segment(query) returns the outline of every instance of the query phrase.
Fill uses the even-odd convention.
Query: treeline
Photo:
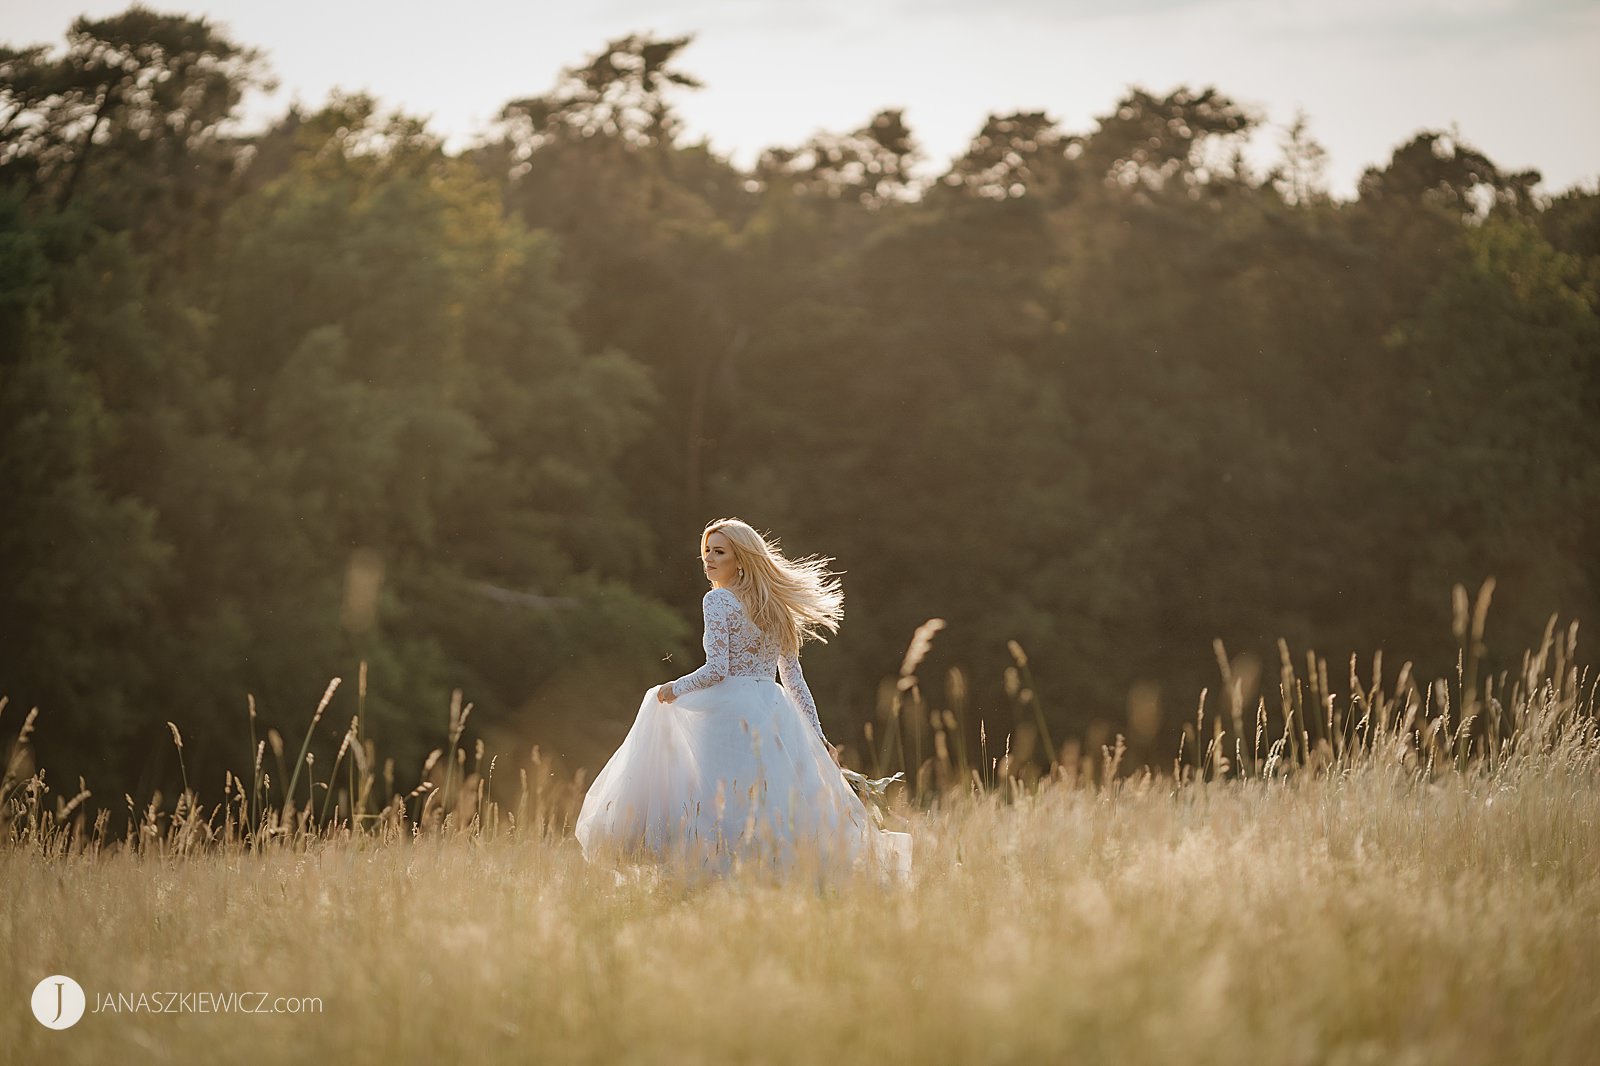
[[[708,519],[733,513],[777,534],[790,554],[828,553],[846,573],[847,628],[805,658],[830,736],[858,749],[916,625],[947,619],[919,673],[935,706],[964,696],[993,748],[1031,710],[1005,676],[1011,639],[1024,649],[1054,739],[1121,733],[1132,690],[1148,729],[1135,756],[1170,765],[1177,728],[1217,676],[1214,637],[1272,694],[1280,637],[1338,662],[1382,648],[1426,677],[1453,675],[1452,588],[1495,578],[1489,667],[1509,667],[1549,618],[1600,618],[1600,191],[1537,195],[1537,172],[1506,173],[1456,137],[1425,130],[1363,175],[1355,200],[1332,200],[1321,181],[1322,151],[1301,122],[1285,137],[1280,165],[1255,173],[1237,148],[1263,121],[1216,90],[1129,91],[1086,133],[1069,133],[1041,112],[991,116],[965,153],[927,184],[911,177],[921,152],[900,111],[884,110],[858,130],[767,151],[748,174],[683,136],[673,97],[700,84],[679,65],[689,38],[613,40],[544,95],[507,102],[492,131],[456,155],[421,121],[352,94],[248,136],[235,131],[240,99],[270,81],[263,58],[202,19],[135,9],[73,25],[65,45],[0,49],[0,686],[7,734],[37,705],[35,747],[58,792],[86,782],[104,802],[177,782],[169,720],[181,727],[187,771],[205,793],[253,760],[247,694],[260,736],[298,737],[332,676],[342,677],[312,748],[329,758],[355,715],[397,760],[397,789],[444,737],[455,688],[491,755],[541,745],[591,768],[618,742],[645,687],[699,664],[697,533]]]

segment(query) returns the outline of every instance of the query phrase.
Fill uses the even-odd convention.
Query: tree
[[[934,185],[931,192],[958,191],[964,195],[995,199],[1036,195],[1057,201],[1067,195],[1061,184],[1071,179],[1074,171],[1067,165],[1082,152],[1083,137],[1067,134],[1043,112],[1018,112],[1003,116],[991,113],[969,148]]]
[[[1183,85],[1160,99],[1141,88],[1132,88],[1111,112],[1097,119],[1097,129],[1082,139],[1082,151],[1076,160],[1089,174],[1144,200],[1159,195],[1199,199],[1207,186],[1243,179],[1236,155],[1231,161],[1224,151],[1260,124],[1257,116],[1210,86],[1197,92]]]
[[[1329,202],[1325,176],[1328,155],[1326,149],[1310,135],[1308,116],[1301,109],[1296,115],[1281,141],[1283,161],[1269,172],[1266,180],[1286,203],[1297,205],[1324,204]]]
[[[875,114],[866,126],[842,136],[819,131],[798,149],[772,148],[763,152],[754,171],[757,180],[783,194],[846,201],[874,209],[911,198],[916,186],[912,171],[922,155],[900,109],[886,109]]]
[[[91,293],[94,274],[81,269],[77,260],[99,246],[107,255],[96,265],[121,272],[137,269],[123,247],[90,229],[75,215],[27,218],[19,189],[0,190],[0,413],[0,496],[7,500],[6,517],[0,524],[0,672],[13,705],[41,710],[37,748],[56,788],[72,788],[77,776],[121,778],[115,753],[131,739],[146,709],[136,698],[156,667],[142,656],[142,639],[158,584],[171,572],[171,549],[158,536],[155,514],[147,502],[108,489],[100,472],[106,456],[119,446],[119,424],[102,397],[98,381],[73,343],[72,310]],[[116,314],[137,314],[136,306],[123,303]]]
[[[278,707],[361,655],[383,664],[387,696],[377,707],[408,751],[424,743],[427,722],[455,684],[472,683],[480,706],[506,713],[559,672],[589,617],[620,593],[590,572],[631,556],[638,518],[623,506],[609,467],[643,426],[655,392],[639,364],[617,349],[588,354],[569,327],[573,296],[555,277],[556,243],[502,211],[500,188],[469,161],[445,156],[437,138],[411,116],[380,113],[369,96],[336,94],[326,108],[296,124],[297,151],[287,170],[240,199],[226,217],[207,301],[215,314],[210,358],[232,382],[228,425],[257,462],[246,491],[221,497],[215,524],[259,530],[257,535],[217,544],[202,526],[189,529],[182,543],[206,568],[215,601],[251,615],[250,691],[271,694]],[[369,626],[350,632],[340,609],[344,575],[357,555],[382,562],[385,593]],[[535,613],[508,611],[488,591],[588,591],[572,599],[573,619],[557,627]],[[497,650],[518,641],[515,673]],[[292,603],[271,616],[253,605]]]
[[[683,125],[667,97],[672,88],[702,88],[702,82],[672,67],[678,53],[695,39],[693,34],[666,40],[631,34],[610,41],[582,66],[564,68],[557,87],[544,96],[514,100],[503,107],[500,117],[517,148],[514,158],[525,164],[534,153],[554,143],[593,141],[635,151],[672,147]]]
[[[1463,142],[1458,132],[1424,131],[1396,149],[1390,162],[1385,168],[1368,167],[1358,182],[1358,195],[1361,201],[1395,202],[1404,206],[1424,205],[1459,218],[1480,218],[1492,209],[1526,215],[1534,208],[1532,189],[1540,182],[1540,173],[1534,170],[1505,174],[1482,153]]]
[[[1413,367],[1403,475],[1408,521],[1394,532],[1406,550],[1412,618],[1424,618],[1457,581],[1474,589],[1486,577],[1496,577],[1496,616],[1511,635],[1500,649],[1506,654],[1535,641],[1551,611],[1568,618],[1586,616],[1600,601],[1592,548],[1600,534],[1600,468],[1592,459],[1600,450],[1600,317],[1579,260],[1552,248],[1533,225],[1514,219],[1492,219],[1465,233],[1466,256],[1438,281],[1415,317],[1398,326],[1389,342],[1395,354]]]
[[[612,41],[545,95],[511,102],[502,111],[498,139],[475,153],[480,164],[504,180],[506,205],[531,228],[550,231],[560,240],[559,278],[574,294],[573,321],[586,348],[616,348],[648,359],[658,375],[666,418],[636,441],[621,461],[623,478],[643,487],[633,506],[649,514],[699,513],[704,474],[703,453],[715,437],[712,381],[736,360],[749,332],[739,322],[740,292],[745,283],[732,244],[732,225],[750,217],[758,200],[735,169],[700,146],[681,149],[673,142],[682,127],[667,95],[675,88],[701,84],[672,65],[691,37],[662,40],[630,36]]]
[[[136,5],[121,14],[98,20],[80,17],[69,28],[65,53],[56,57],[40,47],[0,52],[0,99],[6,108],[4,148],[0,152],[0,182],[12,174],[23,177],[31,191],[60,209],[87,195],[93,202],[91,216],[108,228],[132,230],[141,249],[215,223],[236,157],[224,130],[245,93],[253,87],[272,88],[259,51],[237,45],[204,19],[161,14]]]

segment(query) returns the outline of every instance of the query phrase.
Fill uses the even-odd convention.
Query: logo
[[[63,975],[53,975],[39,982],[32,993],[31,1005],[34,1014],[41,1024],[53,1029],[69,1028],[80,1020],[86,1008],[86,996],[81,986],[73,978]]]

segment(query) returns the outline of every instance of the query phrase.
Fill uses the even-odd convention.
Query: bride
[[[751,865],[782,874],[804,874],[829,882],[862,867],[885,879],[910,877],[911,835],[880,830],[836,762],[799,664],[799,648],[821,625],[836,633],[842,614],[842,593],[820,559],[790,561],[743,520],[723,519],[710,523],[701,534],[701,560],[711,587],[703,597],[705,665],[646,693],[629,733],[588,789],[574,830],[586,856],[642,857],[663,865],[682,866],[687,874],[717,876]]]

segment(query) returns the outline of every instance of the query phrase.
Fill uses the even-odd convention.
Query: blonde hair
[[[783,652],[797,656],[803,643],[810,638],[826,643],[820,629],[837,632],[842,616],[843,593],[837,578],[827,568],[829,557],[808,556],[800,560],[788,560],[778,548],[778,538],[769,540],[739,518],[723,518],[708,523],[700,537],[700,558],[704,561],[710,534],[720,532],[729,541],[739,575],[725,586],[743,603],[747,616],[764,632],[778,634]]]

